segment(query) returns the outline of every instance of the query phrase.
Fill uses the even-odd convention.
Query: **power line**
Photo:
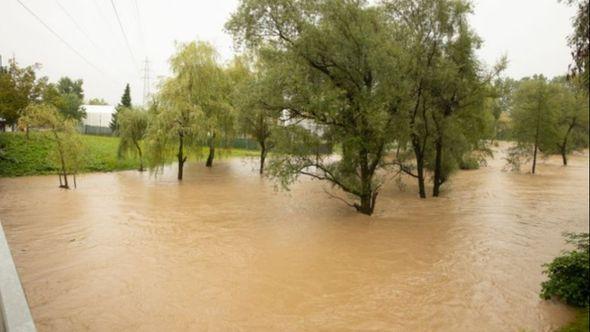
[[[76,27],[92,45],[93,47],[102,53],[104,53],[97,45],[97,44],[93,42],[92,38],[90,38],[89,34],[85,31],[77,21],[66,9],[59,1],[60,0],[55,0],[58,6],[65,14]]]
[[[118,12],[114,3],[113,0],[110,0],[113,9],[119,25],[120,29],[122,33],[128,50],[134,63],[135,67],[139,69],[139,67],[136,60],[132,50],[128,39],[120,19]]]
[[[147,57],[146,56],[144,63],[144,74],[142,78],[143,78],[143,105],[145,106],[147,101],[148,101],[150,94],[150,76],[149,61]]]
[[[107,58],[108,61],[112,63],[116,63],[116,61],[113,61],[112,55],[106,52],[93,41],[93,40],[84,28],[78,22],[60,2],[59,0],[55,0],[55,1],[60,8],[64,13],[76,27],[84,36],[89,43],[104,57]],[[95,4],[96,6],[96,1]]]
[[[135,9],[138,22],[139,30],[140,41],[141,41],[144,51],[147,54],[148,53],[146,43],[144,38],[144,34],[143,27],[142,25],[140,12],[137,0],[134,0]]]
[[[35,18],[49,31],[74,53],[78,56],[85,62],[103,75],[108,76],[104,71],[90,61],[74,48],[64,39],[55,31],[48,25],[37,15],[30,9],[20,0],[16,0],[21,6]]]

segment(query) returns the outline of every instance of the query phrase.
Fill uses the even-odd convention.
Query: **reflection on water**
[[[0,215],[37,325],[40,331],[93,330],[325,330],[490,331],[523,329],[546,332],[572,318],[572,311],[561,304],[539,300],[542,265],[564,249],[561,232],[588,230],[588,155],[572,158],[571,166],[561,167],[555,158],[539,167],[539,175],[503,173],[500,157],[481,170],[458,173],[447,186],[442,199],[418,200],[412,183],[401,193],[393,183],[380,196],[374,217],[363,216],[324,194],[324,183],[304,180],[287,192],[276,192],[272,183],[253,172],[255,161],[231,160],[221,161],[212,169],[193,164],[185,170],[185,182],[177,184],[173,167],[156,180],[147,173],[127,172],[80,176],[78,190],[57,190],[55,177],[32,177],[0,180]]]

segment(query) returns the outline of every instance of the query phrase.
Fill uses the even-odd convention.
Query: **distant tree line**
[[[37,72],[40,68],[40,64],[36,64],[20,68],[15,59],[10,59],[7,67],[0,68],[0,117],[4,119],[7,125],[16,128],[19,118],[25,116],[27,107],[34,104],[49,104],[54,106],[64,118],[79,120],[85,117],[85,111],[81,107],[84,97],[83,84],[83,80],[73,80],[68,77],[63,77],[55,83],[51,83],[47,77],[37,77]]]

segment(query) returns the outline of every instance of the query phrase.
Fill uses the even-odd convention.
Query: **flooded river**
[[[156,179],[148,173],[126,172],[79,176],[77,190],[58,190],[56,176],[0,179],[0,216],[39,331],[104,331],[139,330],[151,331],[224,330],[431,331],[549,331],[573,318],[573,311],[560,303],[539,300],[542,265],[565,248],[561,232],[588,230],[588,154],[572,158],[570,167],[560,167],[558,157],[540,165],[538,175],[502,173],[503,160],[496,160],[478,171],[458,172],[446,186],[442,199],[418,200],[413,182],[402,192],[392,182],[379,197],[374,217],[363,216],[323,193],[329,187],[318,181],[301,180],[290,192],[276,191],[272,182],[256,175],[255,162],[236,159],[219,161],[212,170],[196,164],[187,166],[184,183],[178,184],[172,168]]]

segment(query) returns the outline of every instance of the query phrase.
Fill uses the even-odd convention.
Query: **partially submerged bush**
[[[486,146],[484,146],[464,155],[460,161],[459,165],[460,169],[465,170],[473,170],[478,169],[481,167],[487,167],[487,158],[493,158],[493,153],[491,149]]]
[[[551,263],[543,265],[547,269],[543,272],[548,275],[549,279],[541,284],[542,288],[540,296],[544,299],[548,299],[555,297],[571,305],[582,307],[590,305],[590,288],[589,237],[589,233],[571,234],[566,234],[567,242],[576,246],[575,250],[565,252],[560,256],[556,257]]]
[[[472,170],[479,169],[480,167],[480,163],[477,159],[470,156],[462,159],[460,163],[460,169],[465,170]]]
[[[520,172],[522,166],[530,161],[532,158],[530,154],[530,147],[523,145],[517,145],[508,149],[507,154],[505,158],[506,164],[503,169],[505,171]]]

